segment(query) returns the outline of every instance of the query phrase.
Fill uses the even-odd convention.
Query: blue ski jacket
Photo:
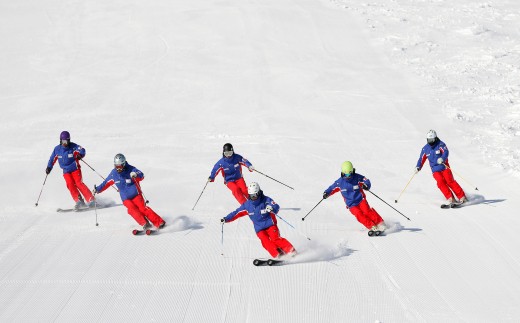
[[[81,168],[78,158],[79,157],[83,158],[86,154],[86,149],[75,143],[70,142],[68,146],[66,147],[59,145],[55,147],[49,159],[47,167],[52,169],[56,161],[58,161],[59,165],[63,170],[64,174],[73,172]]]
[[[249,199],[245,202],[237,209],[229,214],[224,218],[226,223],[231,222],[243,216],[248,215],[254,225],[255,232],[259,232],[277,224],[276,215],[280,208],[278,204],[274,202],[271,198],[262,194],[263,195],[254,201]],[[274,211],[270,213],[266,211],[266,206],[270,204]]]
[[[214,166],[209,177],[212,182],[215,178],[221,171],[223,173],[224,181],[225,183],[229,182],[233,182],[241,178],[242,178],[242,171],[241,166],[245,166],[249,168],[252,164],[246,159],[240,155],[235,153],[230,158],[222,157]]]
[[[442,140],[438,139],[435,144],[431,147],[428,143],[422,148],[421,153],[416,166],[419,170],[422,168],[426,160],[428,160],[432,171],[432,173],[439,172],[445,170],[446,166],[442,164],[438,164],[438,159],[441,158],[443,159],[443,163],[449,166],[448,159],[449,151],[446,145]]]
[[[99,185],[94,187],[97,194],[102,192],[111,186],[115,184],[119,191],[122,201],[132,199],[139,194],[142,194],[138,183],[144,179],[144,174],[139,170],[133,166],[127,163],[125,167],[121,173],[118,173],[116,169],[112,170],[104,181]],[[135,172],[138,176],[135,178],[131,178],[130,173]]]
[[[340,191],[344,199],[345,203],[348,208],[359,205],[364,198],[365,198],[365,194],[361,186],[362,183],[366,185],[370,190],[371,184],[369,179],[360,174],[355,173],[349,178],[341,177],[337,180],[324,191],[329,196],[334,194],[339,191]]]

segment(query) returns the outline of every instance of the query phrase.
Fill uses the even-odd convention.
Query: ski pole
[[[93,168],[92,168],[83,158],[79,160],[81,161],[85,164],[93,171],[104,180],[106,180],[105,177],[104,177],[100,174]],[[112,186],[112,188],[114,188],[118,193],[119,191],[117,188],[117,187]]]
[[[364,190],[369,192],[373,195],[379,199],[393,209],[404,217],[408,220],[410,220],[410,218],[409,218],[399,211],[393,207],[389,204],[374,193],[370,190]]]
[[[459,174],[457,173],[447,165],[443,163],[443,164],[446,168],[451,170],[454,174],[458,176],[468,184],[475,187],[475,190],[478,190],[478,188],[474,185],[465,179]]]
[[[206,181],[206,183],[196,202],[192,209],[193,211],[194,209],[201,197],[206,188],[206,187],[209,182],[210,181]]]
[[[395,201],[395,203],[397,203],[399,199],[406,189],[414,177],[416,173],[415,171],[412,176],[404,188],[401,192],[398,197]]]
[[[36,203],[35,204],[36,208],[38,206],[39,200],[41,196],[44,186],[46,182],[46,180],[48,176],[48,174],[46,174],[42,187],[40,192]]]
[[[94,196],[94,201],[95,217],[96,221],[95,225],[98,226],[99,226],[98,221],[97,206],[97,201]]]
[[[307,216],[324,200],[323,198],[307,213],[302,219],[303,222]]]
[[[135,183],[139,193],[142,195],[145,201],[145,204],[148,204],[149,203],[148,198],[147,200],[142,190],[138,181],[134,178],[134,183]]]
[[[224,253],[224,228],[223,230],[224,226],[224,222],[222,222],[221,225],[221,254],[223,257]]]
[[[277,217],[287,224],[291,227],[297,232],[301,235],[305,237],[306,239],[311,240],[309,237],[303,234],[298,230],[291,224],[277,214],[275,214],[276,216]]]
[[[255,171],[274,181],[275,181],[289,188],[294,190],[294,188],[275,179],[255,169],[254,171]]]

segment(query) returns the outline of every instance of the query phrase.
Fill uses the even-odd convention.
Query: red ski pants
[[[128,215],[131,215],[140,226],[144,226],[148,219],[155,227],[159,227],[165,221],[150,208],[151,207],[146,206],[145,202],[142,196],[140,194],[131,199],[125,200],[124,199],[123,203],[127,208]]]
[[[91,192],[86,185],[82,182],[82,174],[80,168],[70,173],[63,174],[64,180],[65,178],[66,185],[74,201],[77,202],[80,197],[80,191],[84,198],[87,203],[93,200],[93,196]]]
[[[284,238],[280,237],[278,226],[274,225],[270,227],[257,233],[257,235],[261,241],[263,247],[268,251],[271,256],[275,258],[283,254],[288,254],[295,251],[294,247],[289,241]]]
[[[446,169],[439,172],[434,172],[433,175],[437,183],[438,188],[439,188],[446,199],[452,198],[453,196],[452,191],[459,200],[466,195],[463,190],[459,184],[455,180],[452,173],[451,169]]]
[[[383,220],[379,214],[374,210],[376,209],[371,208],[364,198],[359,205],[353,206],[349,208],[350,212],[355,216],[360,223],[364,225],[367,229],[371,229],[375,225],[379,225]]]
[[[247,188],[245,182],[243,178],[241,178],[233,182],[228,182],[226,183],[227,187],[231,190],[233,195],[241,205],[247,200],[248,196]]]

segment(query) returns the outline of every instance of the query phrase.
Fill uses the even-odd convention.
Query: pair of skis
[[[463,207],[464,203],[458,202],[453,202],[455,203],[446,204],[442,204],[441,207],[442,209],[459,208]]]
[[[274,259],[254,259],[253,264],[256,266],[271,266],[280,265],[284,263],[284,260]]]
[[[150,229],[144,230],[142,230],[134,229],[132,232],[133,235],[141,235],[145,234],[149,236],[150,235],[155,234],[159,231],[157,230]]]

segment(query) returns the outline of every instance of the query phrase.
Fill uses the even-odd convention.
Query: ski
[[[284,261],[283,260],[269,259],[267,262],[268,265],[271,266],[280,265],[284,263]]]
[[[145,235],[150,235],[158,233],[159,230],[147,229],[145,233],[147,234]]]
[[[74,208],[66,209],[58,208],[56,211],[60,213],[73,212],[82,212],[96,209],[95,207],[81,207],[83,208],[75,209]],[[99,205],[98,204],[97,209],[100,209],[108,208],[118,206],[123,204],[115,204],[113,205],[104,205],[106,206]]]
[[[263,266],[268,264],[268,260],[270,259],[254,259],[253,264],[256,266]]]
[[[135,235],[141,235],[147,232],[145,230],[141,230],[135,229],[133,231],[132,229],[132,234]]]

